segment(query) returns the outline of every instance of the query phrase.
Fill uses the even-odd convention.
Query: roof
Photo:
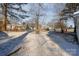
[[[78,16],[79,16],[79,11],[77,11],[73,13],[73,15]]]

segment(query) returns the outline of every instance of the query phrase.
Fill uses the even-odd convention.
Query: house
[[[74,12],[73,16],[77,19],[75,20],[76,22],[76,30],[78,41],[79,43],[79,11],[75,11],[77,12]]]
[[[25,31],[25,26],[21,24],[15,23],[17,22],[12,22],[12,23],[9,21],[7,21],[7,31]],[[0,31],[4,31],[5,30],[4,26],[5,28],[4,24],[5,26],[4,22],[3,17],[0,17]]]

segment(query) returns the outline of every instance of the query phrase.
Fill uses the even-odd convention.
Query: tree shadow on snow
[[[16,38],[11,39],[4,43],[0,44],[0,56],[5,56],[12,52],[14,50],[18,48],[20,48],[20,46],[25,38],[26,35],[30,32],[32,32],[30,31],[26,33],[25,33],[20,36]],[[7,35],[6,32],[5,35]],[[18,46],[18,47],[17,48],[17,46]]]
[[[0,40],[4,39],[5,38],[9,37],[7,33],[0,31]]]
[[[61,36],[56,33],[51,31],[49,31],[47,35],[51,38],[50,40],[54,42],[64,51],[70,54],[71,55],[73,55],[78,56],[79,54],[78,50],[79,52],[79,46],[76,44],[70,43],[66,41],[65,41],[63,37],[59,37]]]

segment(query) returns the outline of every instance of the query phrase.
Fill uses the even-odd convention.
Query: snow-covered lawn
[[[3,32],[5,33],[9,36],[5,37],[5,39],[1,39],[0,42],[0,55],[7,55],[12,52],[19,48],[20,48],[22,43],[25,38],[25,37],[27,34],[27,32]]]
[[[21,35],[27,31],[19,32],[15,32],[7,31],[9,32],[5,32],[10,36],[17,36]]]
[[[9,40],[17,37],[23,34],[24,33],[26,32],[4,32],[3,31],[3,35],[5,33],[5,35],[4,37],[1,32],[0,35],[1,35],[3,36],[1,36],[0,37],[0,44],[1,44],[8,41]],[[3,37],[5,38],[2,38]]]
[[[64,35],[62,36],[61,34],[57,34],[56,32],[56,34],[52,32],[49,32],[48,35],[52,41],[56,43],[63,51],[68,53],[70,55],[75,55],[75,56],[79,55],[79,51],[78,53],[79,49],[79,45],[76,44],[71,42],[66,41],[66,39],[72,40],[71,39],[73,40],[73,38],[68,36],[69,35]]]

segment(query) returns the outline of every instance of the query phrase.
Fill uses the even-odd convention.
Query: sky
[[[74,27],[74,23],[73,18],[68,18],[67,23],[68,28],[71,24],[73,28]]]
[[[46,3],[42,6],[44,7],[42,11],[45,13],[45,16],[41,17],[40,20],[41,24],[43,22],[47,23],[51,21],[51,20],[55,21],[59,19],[60,16],[58,16],[61,11],[65,8],[65,3]],[[37,7],[34,7],[33,4],[29,4],[25,7],[24,8],[28,10],[32,7],[34,8],[34,10],[35,12]],[[67,26],[68,26],[72,25],[74,28],[74,24],[73,20],[68,20],[67,22]],[[29,17],[29,18],[24,19],[24,21],[29,20],[33,17]]]
[[[45,4],[44,5],[44,10],[43,11],[46,15],[44,17],[47,22],[52,20],[53,19],[58,19],[59,16],[57,16],[61,10],[63,10],[65,6],[66,5],[61,3],[60,5],[60,3],[54,4],[56,3],[51,4],[50,2],[49,4],[47,3]],[[31,8],[29,7],[33,4],[29,4],[25,7],[29,9]],[[29,20],[27,18],[24,20]],[[33,7],[34,7],[34,6],[33,5]],[[35,9],[36,9],[36,8],[35,7]]]

